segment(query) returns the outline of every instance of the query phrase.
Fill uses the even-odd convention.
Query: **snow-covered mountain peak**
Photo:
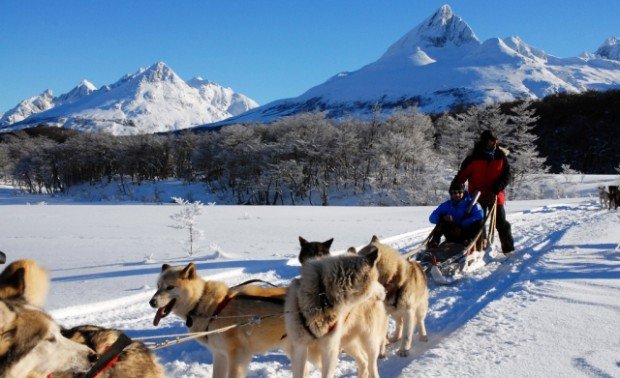
[[[607,59],[616,60],[620,60],[620,39],[614,36],[612,36],[605,41],[598,49],[595,54]]]
[[[89,81],[85,79],[83,79],[77,86],[76,88],[83,88],[81,87],[91,90],[96,90],[97,88],[94,84]]]
[[[547,54],[542,50],[533,47],[524,42],[520,37],[516,36],[509,36],[511,37],[504,38],[503,41],[506,45],[516,52],[523,56],[536,60],[540,59],[546,62],[547,58]]]
[[[178,77],[174,71],[163,62],[157,62],[136,75],[136,78],[140,78],[142,81],[157,82],[161,81],[178,82],[182,82],[182,80]]]
[[[464,20],[458,16],[454,14],[449,5],[443,5],[439,10],[402,37],[388,49],[382,58],[386,58],[399,55],[408,55],[415,54],[419,48],[423,49],[428,48],[439,48],[452,45],[457,47],[472,44],[476,45],[480,43],[474,32]]]
[[[52,90],[48,89],[39,95],[31,97],[22,101],[15,107],[7,111],[0,119],[0,127],[21,121],[33,114],[41,112],[54,107],[54,98]]]
[[[206,123],[216,122],[242,113],[259,105],[255,101],[228,88],[198,77],[187,83],[162,61],[131,74],[126,75],[112,85],[106,85],[97,90],[93,84],[87,81],[83,81],[67,94],[54,98],[50,91],[21,103],[19,107],[6,113],[0,124],[5,130],[31,127],[41,124],[70,128],[87,131],[104,131],[119,135],[152,133],[179,130]]]
[[[97,90],[96,86],[87,80],[84,79],[75,87],[70,91],[57,97],[58,98],[54,99],[55,106],[72,103],[84,97],[89,95],[93,92]]]

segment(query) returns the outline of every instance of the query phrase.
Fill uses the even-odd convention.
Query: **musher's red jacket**
[[[468,191],[473,194],[476,190],[481,192],[480,202],[484,206],[488,206],[493,195],[497,195],[497,205],[504,205],[505,201],[505,194],[504,189],[508,185],[510,178],[510,168],[506,157],[506,153],[500,148],[496,148],[492,158],[488,155],[480,144],[476,144],[473,153],[464,159],[458,172],[453,181],[460,184],[468,180]]]

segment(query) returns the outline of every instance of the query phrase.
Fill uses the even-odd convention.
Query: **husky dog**
[[[604,186],[598,186],[597,188],[598,190],[599,200],[602,208],[605,208],[609,206],[610,200],[610,195],[609,193]]]
[[[83,373],[89,370],[93,361],[97,358],[96,354],[88,347],[69,340],[62,336],[60,328],[47,314],[34,305],[43,303],[49,283],[46,271],[31,260],[20,260],[12,263],[0,274],[0,376],[9,378],[16,377],[45,377],[49,374],[60,369]]]
[[[620,206],[620,193],[619,186],[617,185],[612,185],[608,186],[608,199],[609,197],[608,206],[608,207],[610,211],[613,206],[615,210],[616,209]]]
[[[408,355],[412,345],[413,335],[416,326],[418,327],[421,342],[428,340],[424,322],[428,309],[428,300],[429,296],[425,274],[417,262],[409,262],[393,248],[379,242],[378,236],[373,236],[370,244],[361,249],[358,253],[362,255],[372,255],[379,251],[379,259],[377,263],[377,268],[379,272],[379,281],[385,288],[386,292],[385,303],[387,312],[396,320],[396,330],[389,342],[395,342],[403,338],[398,354],[403,357]]]
[[[126,377],[145,378],[161,378],[165,377],[164,371],[162,367],[158,362],[156,356],[141,342],[135,341],[123,349],[123,350],[118,356],[116,362],[111,364],[108,368],[97,374],[97,378],[122,378]],[[61,331],[64,336],[73,341],[91,347],[97,354],[102,354],[108,350],[123,332],[113,329],[108,329],[92,325],[84,325]],[[53,373],[53,378],[69,378],[74,376],[73,373],[67,372]]]
[[[36,306],[43,306],[49,290],[49,277],[47,271],[32,260],[26,259],[14,261],[5,268],[0,275],[0,299],[21,298],[27,302]]]
[[[279,348],[287,348],[288,339],[284,327],[283,312],[284,302],[281,298],[285,291],[281,288],[279,294],[270,289],[252,285],[245,285],[231,290],[223,281],[205,281],[197,275],[195,264],[189,263],[186,267],[164,264],[158,280],[158,289],[150,301],[151,306],[158,309],[153,322],[156,326],[161,319],[172,312],[183,319],[191,332],[211,331],[236,324],[238,327],[199,338],[198,341],[207,347],[213,355],[213,377],[244,377],[252,355]],[[260,322],[251,322],[256,317],[262,317]],[[260,295],[261,289],[265,289],[265,295]]]
[[[358,366],[358,377],[362,378],[367,377],[371,378],[378,377],[377,357],[385,357],[385,336],[387,332],[387,315],[382,299],[371,298],[354,307],[346,318],[342,328],[341,349],[354,358]],[[308,348],[308,359],[321,369],[321,356],[318,341]],[[313,249],[326,249],[324,255],[329,255],[329,247],[325,243],[311,242],[309,252],[315,256]],[[346,252],[356,254],[355,250]],[[330,244],[333,239],[327,242]]]
[[[326,256],[330,254],[330,248],[333,242],[333,238],[328,240],[324,242],[309,242],[305,239],[299,235],[299,240],[301,248],[298,259],[302,265],[306,260],[313,258],[319,257]]]
[[[361,256],[348,254],[308,260],[301,267],[301,278],[293,280],[288,289],[285,305],[285,321],[287,334],[290,339],[293,377],[303,377],[307,375],[306,362],[308,358],[309,347],[320,349],[322,377],[332,377],[338,361],[338,354],[341,347],[347,344],[344,337],[345,324],[355,307],[371,299],[383,300],[385,295],[384,289],[378,282],[378,273],[375,267],[379,252],[376,251],[366,256]],[[374,366],[372,374],[376,374],[376,359],[379,353],[380,346],[374,356],[368,356]],[[360,330],[352,326],[349,332],[355,332]],[[349,350],[354,356],[357,352]]]

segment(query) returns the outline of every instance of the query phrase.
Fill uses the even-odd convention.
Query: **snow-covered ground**
[[[53,280],[46,309],[65,327],[88,323],[123,329],[132,337],[182,333],[185,325],[173,315],[163,320],[158,328],[152,326],[154,311],[148,304],[162,263],[183,264],[194,260],[204,278],[220,279],[232,284],[258,277],[284,286],[298,274],[298,236],[321,241],[334,237],[333,252],[366,244],[375,233],[385,242],[405,252],[419,244],[431,229],[427,219],[432,207],[278,207],[206,206],[196,225],[206,233],[202,251],[190,258],[183,251],[184,231],[172,228],[171,215],[179,211],[179,206],[112,203],[105,205],[51,197],[13,196],[8,187],[0,191],[0,247],[11,260],[32,257],[48,268]],[[410,358],[397,357],[395,345],[390,347],[387,359],[379,361],[380,375],[385,377],[436,376],[446,377],[478,376],[485,377],[508,376],[577,376],[620,377],[620,211],[601,209],[595,198],[596,175],[585,179],[580,198],[510,201],[507,208],[518,252],[508,259],[494,254],[485,258],[489,264],[452,286],[431,286],[430,310],[426,321],[430,339],[427,343],[415,342]],[[193,341],[157,351],[170,377],[200,377],[211,376],[211,353]],[[276,351],[264,356],[256,356],[250,367],[250,377],[291,377],[289,361],[283,353]],[[336,376],[355,376],[356,367],[351,358],[342,355]],[[608,186],[610,177],[600,182]],[[313,378],[321,375],[314,369]]]

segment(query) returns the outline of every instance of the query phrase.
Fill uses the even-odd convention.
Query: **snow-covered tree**
[[[179,197],[172,197],[173,201],[181,207],[180,211],[171,215],[170,217],[174,222],[174,224],[169,226],[176,229],[186,230],[187,234],[187,238],[183,242],[188,256],[192,256],[200,249],[199,244],[204,237],[204,232],[196,227],[196,217],[202,213],[203,205],[200,201],[191,202]]]
[[[540,117],[535,115],[535,110],[530,108],[531,102],[524,102],[512,108],[510,118],[512,129],[511,133],[507,135],[505,141],[506,145],[510,151],[509,157],[511,165],[511,172],[516,186],[520,185],[526,178],[528,174],[546,173],[549,169],[545,164],[546,158],[539,156],[535,142],[538,138],[533,132],[533,128]]]
[[[493,130],[499,139],[500,143],[507,143],[512,129],[509,123],[509,116],[503,113],[499,104],[494,104],[482,110],[479,114],[477,127],[473,130],[478,137],[483,130]]]
[[[444,160],[448,167],[457,171],[463,161],[470,151],[477,137],[472,130],[468,128],[468,124],[474,120],[466,119],[460,120],[449,115],[442,115],[437,121],[437,141],[440,157]]]

